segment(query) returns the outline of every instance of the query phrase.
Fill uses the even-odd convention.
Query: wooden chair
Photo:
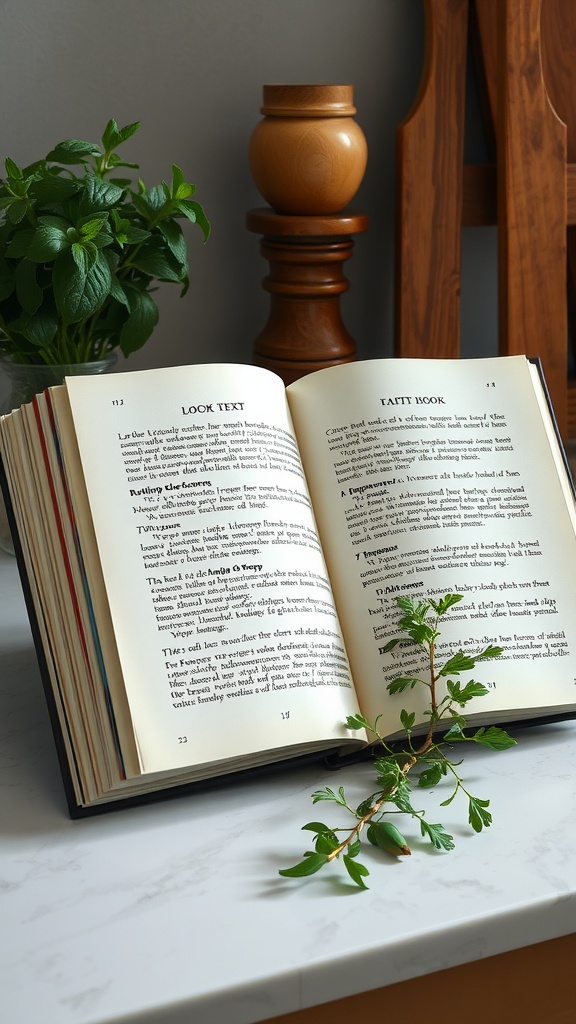
[[[499,353],[541,356],[559,427],[564,437],[576,433],[576,394],[567,384],[568,327],[567,276],[568,243],[575,241],[566,226],[576,224],[576,167],[567,140],[572,137],[557,111],[570,120],[576,135],[576,81],[572,83],[576,41],[576,2],[568,0],[425,0],[426,26],[425,64],[420,88],[412,110],[397,132],[397,195],[398,211],[396,325],[396,354],[400,356],[458,357],[460,349],[460,301],[461,225],[498,224]],[[466,62],[470,26],[478,41],[495,143],[495,163],[484,166],[463,164]]]

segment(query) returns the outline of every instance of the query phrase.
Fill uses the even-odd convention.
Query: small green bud
[[[369,827],[371,834],[369,838],[384,851],[394,856],[402,856],[411,855],[411,851],[407,844],[405,839],[394,824],[390,822],[381,821],[371,824]]]

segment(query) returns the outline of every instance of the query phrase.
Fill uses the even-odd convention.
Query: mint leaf
[[[153,299],[146,291],[142,291],[126,286],[125,292],[131,314],[122,327],[120,334],[120,346],[123,353],[127,355],[140,348],[151,335],[158,320],[158,309]]]
[[[181,213],[193,223],[197,223],[203,233],[205,242],[209,238],[211,230],[210,224],[201,206],[193,200],[182,200],[178,202],[177,209]]]
[[[492,815],[487,811],[490,801],[472,797],[469,797],[469,822],[475,832],[480,832],[483,827],[489,827],[492,821]]]
[[[462,707],[472,699],[486,695],[489,691],[484,685],[472,680],[463,687],[461,687],[459,682],[448,681],[447,686],[447,690],[452,700]]]
[[[437,762],[421,773],[417,784],[422,788],[432,788],[437,785],[446,774],[446,769],[442,762]]]
[[[55,227],[45,223],[40,223],[33,235],[27,253],[28,259],[34,262],[41,263],[52,262],[63,249],[68,248],[70,244],[65,230],[59,227]]]
[[[105,211],[119,203],[124,193],[122,188],[111,182],[93,175],[86,175],[82,183],[78,206],[80,216],[91,215],[98,211]]]
[[[474,658],[460,651],[450,658],[444,665],[439,674],[443,676],[458,674],[463,671],[468,671],[474,668],[475,662]]]
[[[392,694],[403,692],[407,687],[414,688],[420,681],[419,679],[412,677],[399,677],[391,681],[387,686],[387,690]]]
[[[453,836],[447,833],[442,824],[429,824],[424,819],[420,819],[421,834],[425,837],[429,839],[432,844],[436,849],[450,851],[454,848]]]
[[[366,890],[368,888],[364,882],[364,878],[369,875],[368,869],[361,863],[354,859],[349,855],[343,855],[343,862],[350,877],[359,887]]]
[[[111,275],[109,266],[101,251],[97,251],[93,264],[89,265],[89,257],[86,252],[81,258],[82,247],[78,246],[75,250],[76,261],[70,249],[60,253],[55,262],[53,272],[53,281],[54,295],[58,312],[65,324],[77,323],[86,319],[99,309],[110,291]]]
[[[357,714],[352,716],[348,716],[345,723],[346,727],[351,730],[356,730],[363,729],[371,731],[371,726],[365,717],[360,714]]]
[[[347,806],[343,787],[339,787],[338,795],[331,788],[327,787],[323,790],[319,790],[312,794],[312,802],[314,803],[322,801],[333,801],[342,806]]]
[[[290,868],[280,870],[279,874],[285,877],[304,877],[315,873],[321,869],[329,860],[327,855],[314,852],[305,854],[305,859],[297,864]]]
[[[404,708],[400,714],[400,720],[403,727],[406,732],[409,733],[411,732],[414,726],[416,718],[415,712],[408,713]]]
[[[27,259],[22,259],[16,267],[15,274],[16,295],[25,313],[30,314],[34,314],[40,306],[43,297],[43,293],[36,280],[36,265]]]
[[[476,733],[471,736],[470,739],[487,747],[495,751],[508,749],[516,744],[517,741],[510,736],[504,729],[494,726],[487,728],[479,728]]]
[[[69,164],[86,163],[85,157],[90,156],[100,156],[100,149],[93,143],[70,139],[57,144],[57,146],[47,154],[46,159],[48,161]]]
[[[436,602],[430,599],[430,604],[438,616],[442,616],[452,607],[463,599],[463,595],[455,594],[448,594],[438,602]]]

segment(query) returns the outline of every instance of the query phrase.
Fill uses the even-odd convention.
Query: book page
[[[66,384],[114,635],[143,772],[150,773],[248,755],[260,750],[330,741],[333,746],[349,735],[342,723],[357,707],[338,620],[287,407],[284,385],[274,374],[252,367],[220,364],[66,379]],[[75,502],[82,544],[82,500]]]
[[[396,596],[439,597],[451,591],[465,598],[443,621],[438,660],[452,647],[473,650],[494,643],[504,648],[503,658],[480,665],[476,674],[491,692],[470,709],[488,713],[490,719],[515,718],[522,709],[573,709],[576,696],[576,654],[573,625],[576,596],[574,505],[553,431],[541,421],[546,412],[533,371],[524,357],[472,360],[380,360],[341,366],[307,376],[286,389],[362,709],[369,719],[385,712],[389,731],[397,729],[399,708],[418,700],[418,689],[393,697],[385,693],[386,683],[396,676],[425,671],[417,652],[402,646],[385,655],[381,648],[398,633]]]

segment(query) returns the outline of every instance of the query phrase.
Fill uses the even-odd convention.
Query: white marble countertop
[[[371,771],[366,765],[335,775],[320,767],[284,771],[264,779],[230,783],[223,788],[79,821],[69,821],[14,560],[0,553],[0,1003],[6,1024],[111,1024],[246,1024],[576,931],[576,723],[524,730],[517,748],[499,755],[480,750],[466,753],[466,777],[477,795],[490,797],[494,826],[477,836],[466,826],[466,806],[457,802],[437,813],[458,844],[452,853],[440,854],[414,836],[412,857],[378,864],[368,851],[369,893],[349,885],[341,868],[301,882],[281,879],[276,870],[297,861],[307,845],[301,824],[318,816],[308,796],[316,787],[345,784],[361,798]],[[422,806],[441,799],[424,794]]]

